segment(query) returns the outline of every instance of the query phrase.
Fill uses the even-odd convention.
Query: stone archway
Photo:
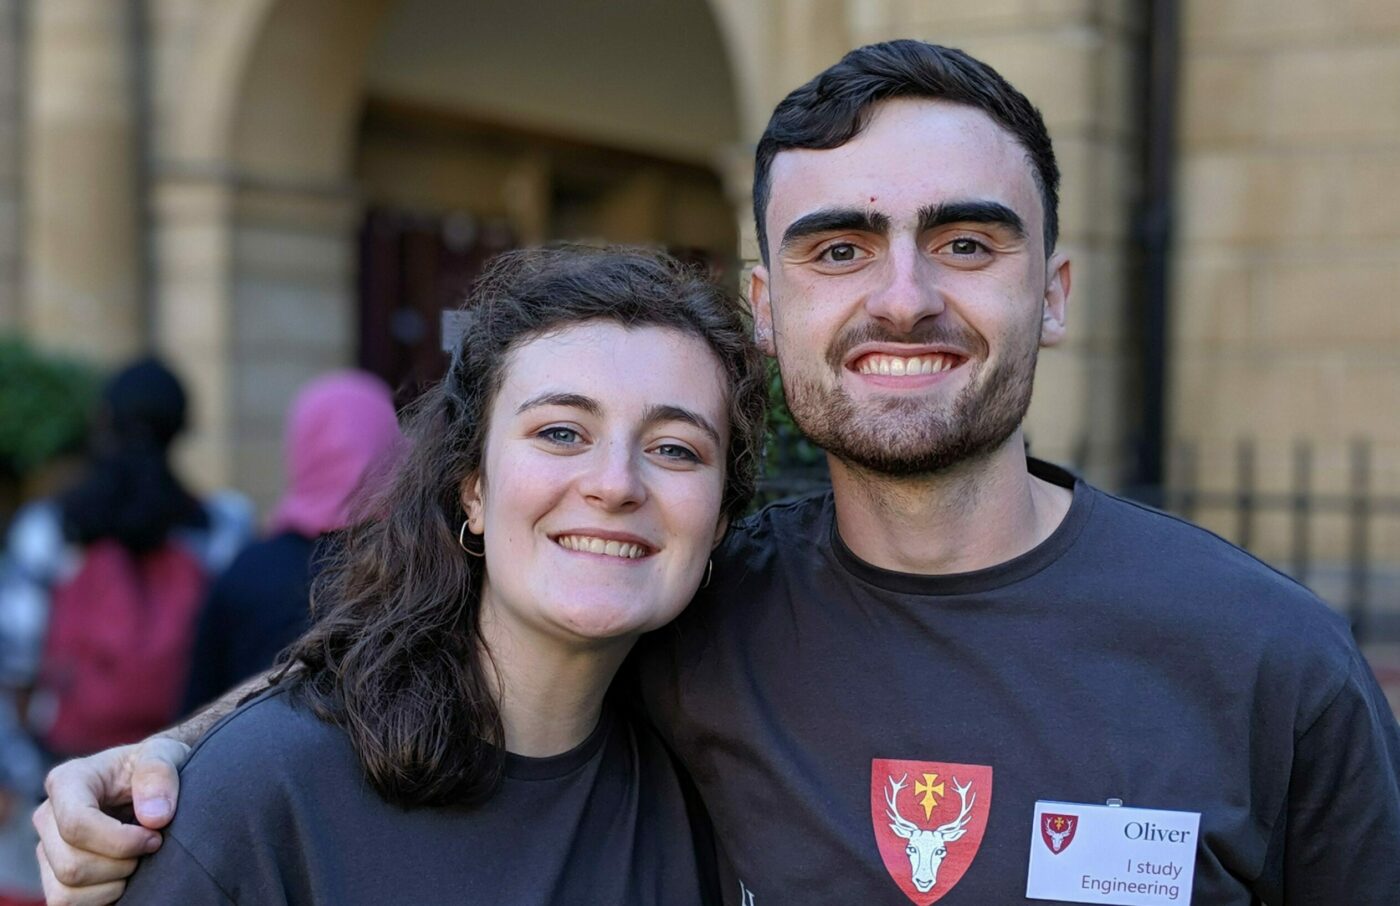
[[[188,466],[207,484],[233,484],[267,503],[279,486],[281,416],[294,389],[314,373],[351,362],[355,339],[353,292],[356,259],[353,237],[361,206],[352,168],[367,65],[391,18],[405,5],[432,0],[231,0],[201,10],[194,38],[165,51],[167,82],[157,88],[168,101],[158,112],[161,127],[153,185],[156,238],[156,331],[158,342],[188,377],[201,404],[198,432],[185,451]],[[737,20],[724,0],[690,0],[710,10],[721,46]],[[718,166],[722,152],[736,144],[744,124],[708,155]],[[736,123],[752,118],[744,104],[731,97]],[[521,18],[521,29],[545,27],[536,19]]]

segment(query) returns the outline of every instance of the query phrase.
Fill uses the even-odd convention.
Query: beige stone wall
[[[1385,494],[1400,495],[1400,206],[1394,199],[1400,180],[1400,4],[1383,2],[1277,3],[1264,0],[1194,0],[1185,4],[1178,225],[1172,305],[1172,434],[1199,447],[1199,481],[1225,490],[1235,485],[1235,444],[1252,437],[1257,445],[1259,486],[1279,490],[1290,486],[1294,443],[1304,439],[1316,446],[1317,487],[1344,492],[1348,481],[1348,443],[1361,437],[1373,441],[1373,486]],[[1290,520],[1280,515],[1263,520],[1252,546],[1265,555],[1284,559],[1290,546]],[[1347,542],[1346,522],[1338,517],[1320,522],[1312,540],[1318,558],[1340,558]],[[1400,563],[1400,519],[1377,521],[1371,552],[1377,560]],[[1219,514],[1202,517],[1233,537],[1239,530]]]
[[[192,180],[165,180],[159,188],[160,307],[156,326],[158,343],[186,379],[198,404],[191,439],[179,450],[183,465],[206,486],[234,486],[266,506],[281,489],[281,442],[284,413],[297,388],[319,373],[352,363],[355,344],[353,298],[355,200],[347,195]]]
[[[1133,366],[1124,315],[1130,290],[1127,262],[1130,202],[1138,188],[1133,58],[1140,39],[1139,5],[1115,0],[987,0],[973,4],[929,3],[918,0],[853,1],[848,4],[852,46],[897,37],[914,37],[962,48],[991,64],[1040,108],[1052,135],[1062,173],[1060,248],[1072,255],[1073,282],[1068,343],[1042,354],[1027,429],[1034,453],[1050,459],[1079,465],[1094,479],[1113,486],[1123,478],[1128,406],[1125,388]]]
[[[311,370],[349,361],[353,348],[354,226],[365,198],[434,194],[435,175],[384,176],[413,156],[360,143],[357,120],[369,67],[397,5],[380,0],[150,0],[155,281],[151,310],[143,313],[134,265],[142,247],[130,179],[133,138],[121,5],[101,0],[0,0],[0,77],[0,104],[0,328],[22,318],[30,333],[112,360],[153,336],[197,390],[201,431],[186,453],[203,484],[249,484],[265,499],[276,485],[274,451],[282,406]],[[1318,446],[1318,486],[1341,487],[1349,437],[1375,438],[1375,484],[1400,494],[1400,308],[1388,296],[1400,275],[1400,206],[1388,202],[1400,174],[1400,4],[1363,0],[1307,4],[1251,0],[1195,0],[1184,4],[1178,228],[1172,303],[1172,435],[1199,444],[1202,480],[1229,489],[1236,438],[1258,438],[1260,485],[1286,483],[1295,437],[1311,437]],[[748,200],[752,145],[779,97],[857,44],[904,35],[960,46],[992,63],[1042,107],[1063,168],[1061,244],[1075,260],[1070,342],[1043,356],[1028,433],[1041,456],[1082,464],[1096,480],[1114,485],[1122,477],[1135,351],[1126,318],[1133,292],[1128,232],[1139,164],[1134,83],[1143,5],[1127,0],[985,0],[974,5],[901,0],[708,0],[732,78],[738,138],[726,137],[708,154],[725,179],[748,259],[753,252]],[[654,208],[655,187],[643,177],[617,199],[615,217],[627,222]],[[1279,548],[1288,526],[1258,528],[1257,543]],[[23,55],[13,26],[22,7],[31,14]],[[1377,534],[1377,550],[1399,542],[1399,526]],[[695,224],[668,214],[675,231]],[[523,233],[548,233],[543,219]]]
[[[372,97],[406,101],[487,122],[707,165],[717,144],[733,141],[739,133],[731,71],[709,0],[612,0],[580,3],[551,0],[396,0],[384,19],[368,60],[365,85]]]
[[[21,0],[0,0],[0,332],[18,329],[22,324],[22,284],[23,136],[23,90],[25,74],[24,46],[22,32],[24,25],[24,5]]]
[[[156,157],[153,172],[156,244],[155,334],[159,345],[189,379],[199,405],[195,435],[181,450],[182,462],[203,486],[235,486],[266,507],[281,488],[281,429],[286,408],[299,386],[319,372],[354,363],[355,230],[360,208],[351,170],[365,56],[387,2],[383,0],[233,0],[215,5],[189,0],[157,0],[152,5]]]

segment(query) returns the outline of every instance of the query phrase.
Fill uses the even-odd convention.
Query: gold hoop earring
[[[704,580],[700,586],[701,589],[707,588],[710,584],[713,572],[713,559],[711,558],[708,562],[706,575]]]
[[[484,541],[483,544],[483,550],[479,552],[469,548],[465,542],[465,538],[468,527],[468,520],[464,520],[459,531],[459,545],[468,555],[479,558],[484,558]]]

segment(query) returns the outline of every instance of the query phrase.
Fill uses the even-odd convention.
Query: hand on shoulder
[[[179,786],[178,770],[189,755],[189,745],[166,736],[156,736],[140,743],[114,748],[56,766],[49,774],[44,785],[49,797],[34,813],[33,821],[41,839],[37,851],[46,900],[52,906],[96,906],[116,901],[140,858],[160,848],[161,834],[155,833],[172,819]],[[126,824],[111,814],[130,807],[140,824]]]

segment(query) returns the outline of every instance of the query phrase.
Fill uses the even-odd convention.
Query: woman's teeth
[[[557,538],[556,543],[569,550],[630,559],[640,558],[646,554],[646,549],[640,544],[603,539],[589,536],[573,535],[565,535]]]

